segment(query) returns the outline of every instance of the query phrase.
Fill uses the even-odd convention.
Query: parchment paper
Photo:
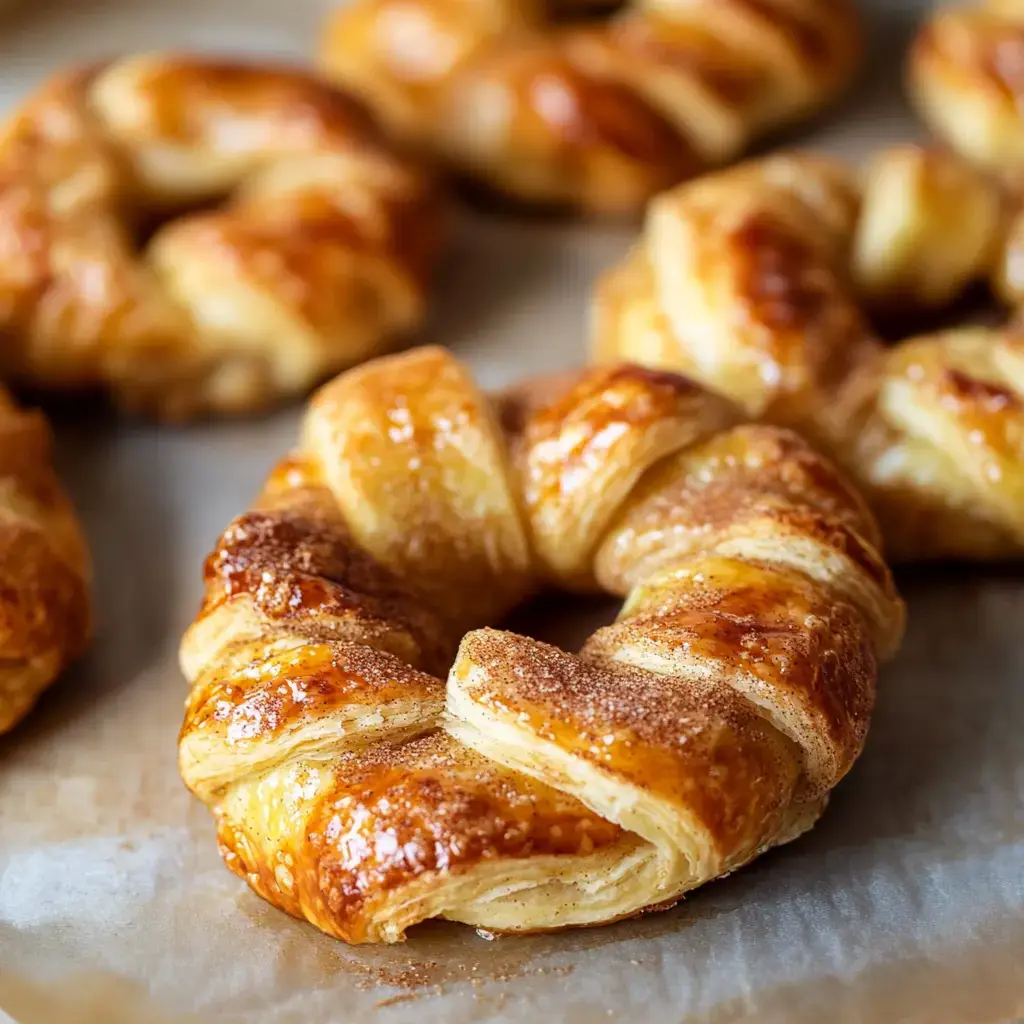
[[[1024,578],[1014,573],[936,570],[900,578],[912,613],[904,651],[884,676],[868,748],[814,833],[662,914],[606,928],[491,943],[456,925],[425,925],[401,948],[347,948],[264,904],[219,863],[209,813],[188,795],[175,772],[175,743],[185,689],[174,662],[178,637],[198,605],[200,561],[228,519],[247,505],[263,474],[295,437],[296,408],[264,421],[173,431],[121,423],[95,406],[55,409],[61,468],[87,523],[97,566],[100,633],[90,657],[45,697],[36,714],[0,746],[0,1007],[21,1024],[235,1021],[257,1022],[600,1021],[997,1022],[1024,1017]],[[632,230],[504,220],[467,213],[463,217],[427,337],[453,346],[491,387],[535,371],[568,366],[582,357],[586,295],[594,275],[626,248]],[[304,57],[326,4],[315,0],[37,0],[0,26],[1,100],[7,103],[65,60],[177,45]],[[876,4],[871,69],[854,101],[798,140],[852,156],[918,132],[899,100],[899,64],[915,5]],[[536,633],[571,645],[613,609],[550,600],[526,618]]]

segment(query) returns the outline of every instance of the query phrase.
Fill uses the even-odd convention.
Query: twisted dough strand
[[[14,113],[0,135],[0,319],[6,338],[0,368],[7,376],[50,388],[109,388],[121,404],[176,419],[202,413],[252,411],[309,388],[329,373],[367,357],[419,322],[438,237],[438,200],[418,171],[386,150],[359,104],[314,79],[294,72],[170,55],[142,55],[52,79]],[[225,207],[173,217],[139,250],[151,221],[231,195]]]
[[[39,695],[85,648],[91,629],[89,558],[76,516],[60,487],[52,467],[50,430],[40,413],[20,411],[6,393],[0,389],[0,735],[10,729],[29,711]]]
[[[939,10],[923,26],[914,43],[908,63],[908,84],[911,98],[922,117],[937,136],[975,166],[989,173],[1004,186],[1003,217],[1008,222],[1006,250],[998,260],[993,282],[996,292],[1007,302],[1018,307],[1024,300],[1024,209],[1021,202],[1024,179],[1024,118],[1021,114],[1024,84],[1020,69],[1024,64],[1024,7],[1016,0],[984,0],[976,3]],[[971,231],[978,213],[977,206],[964,209],[957,219],[957,229]]]
[[[206,565],[207,599],[182,644],[182,665],[192,686],[179,746],[182,776],[214,811],[224,860],[265,899],[347,941],[398,941],[410,925],[435,915],[497,930],[520,931],[599,923],[662,905],[808,828],[861,749],[873,701],[878,660],[894,652],[904,612],[877,552],[877,528],[858,496],[799,437],[773,427],[735,427],[729,406],[681,378],[625,366],[525,387],[488,401],[449,353],[425,349],[372,362],[327,384],[309,405],[300,448],[273,473],[256,507],[229,527]],[[578,656],[487,625],[541,585],[605,590],[628,598],[616,623],[594,635]],[[439,679],[458,647],[447,685]]]
[[[849,80],[860,55],[860,32],[854,6],[842,0],[639,0],[606,22],[565,25],[551,19],[551,4],[510,0],[362,0],[342,7],[328,25],[320,60],[327,74],[363,96],[393,131],[493,189],[523,201],[572,206],[595,213],[637,212],[651,194],[709,167],[735,158],[759,135],[820,108]]]
[[[920,115],[936,134],[967,158],[994,173],[1018,190],[1024,183],[1024,121],[1020,105],[1024,87],[1020,69],[1024,60],[1024,9],[1018,0],[983,0],[939,10],[924,24],[913,44],[908,63],[909,94]]]
[[[1024,544],[1024,344],[1016,328],[961,328],[905,342],[889,350],[875,338],[866,318],[868,308],[942,306],[978,279],[990,278],[1003,294],[1013,299],[1019,277],[1019,245],[1015,236],[1004,245],[1001,196],[996,185],[948,154],[908,146],[880,154],[869,167],[862,187],[844,166],[814,157],[783,153],[668,192],[652,202],[643,239],[626,260],[601,279],[594,307],[594,349],[598,360],[632,359],[648,365],[680,370],[741,405],[748,415],[795,428],[835,455],[869,498],[882,522],[887,548],[895,559],[1015,557]]]

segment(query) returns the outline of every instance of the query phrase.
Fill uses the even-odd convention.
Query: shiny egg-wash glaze
[[[320,52],[324,72],[365,98],[391,130],[462,174],[523,202],[571,206],[595,214],[636,213],[655,192],[738,156],[757,136],[821,109],[851,78],[861,55],[860,24],[849,0],[637,0],[605,21],[567,22],[572,6],[536,0],[357,0],[340,8],[329,23]]]
[[[924,23],[911,48],[907,76],[911,99],[923,119],[938,136],[968,159],[996,174],[1018,191],[1024,184],[1024,77],[1020,71],[1024,57],[1024,5],[1018,0],[977,0],[968,4],[946,4]]]
[[[1006,226],[1004,195],[994,181],[947,152],[907,146],[878,153],[860,179],[842,163],[810,155],[781,153],[666,192],[651,203],[642,238],[625,260],[599,280],[593,310],[593,351],[597,361],[629,360],[686,374],[741,406],[747,416],[796,429],[834,456],[872,505],[881,520],[888,555],[895,560],[1017,558],[1024,549],[1024,338],[1015,320],[1003,328],[959,327],[885,346],[867,320],[870,311],[942,310],[974,282],[988,280],[997,294],[1017,309],[1024,298],[1024,216]]]
[[[14,113],[0,131],[0,231],[6,243],[0,270],[0,327],[5,335],[0,373],[40,388],[107,388],[121,405],[164,417],[250,412],[303,392],[338,370],[379,353],[420,322],[440,236],[438,196],[420,171],[385,147],[362,105],[311,76],[292,71],[205,58],[158,54],[133,57],[51,78]],[[160,220],[167,220],[140,250],[136,241]]]
[[[602,923],[665,904],[809,828],[861,749],[873,704],[878,660],[892,654],[901,636],[904,610],[878,552],[877,527],[859,497],[796,434],[766,426],[736,426],[732,407],[678,376],[623,365],[530,384],[488,400],[450,353],[429,348],[373,361],[327,384],[310,402],[299,447],[272,473],[256,506],[229,526],[206,564],[205,604],[183,640],[181,665],[192,686],[179,745],[182,778],[216,815],[220,848],[228,865],[270,902],[349,942],[396,941],[416,922],[439,916],[502,932]],[[618,621],[593,635],[578,656],[487,625],[544,586],[625,596]]]
[[[50,429],[40,413],[20,411],[5,391],[0,390],[0,735],[10,729],[29,711],[39,695],[85,648],[91,632],[90,560],[78,520],[53,471]]]

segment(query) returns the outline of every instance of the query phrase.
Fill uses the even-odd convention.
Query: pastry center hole
[[[543,593],[519,606],[500,623],[499,627],[558,647],[567,652],[577,653],[586,641],[596,630],[613,622],[622,606],[622,600],[604,595],[582,596],[551,591]]]
[[[168,224],[183,217],[216,212],[230,199],[230,192],[203,197],[194,201],[186,201],[160,206],[133,208],[127,218],[129,235],[137,253],[146,249],[156,235]]]
[[[890,344],[898,344],[916,336],[946,330],[953,326],[973,325],[995,327],[1006,321],[1006,312],[986,282],[974,282],[951,303],[933,308],[925,308],[912,303],[901,304],[893,301],[889,306],[869,310],[871,325],[881,339]]]

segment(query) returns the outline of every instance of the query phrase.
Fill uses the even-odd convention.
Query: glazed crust
[[[20,411],[5,392],[0,391],[0,734],[12,728],[29,711],[42,691],[84,650],[91,631],[90,564],[86,548],[75,513],[57,481],[52,464],[50,429],[40,413]]]
[[[868,315],[947,306],[974,283],[987,280],[1011,301],[1020,302],[1022,227],[1017,221],[1006,236],[1005,198],[996,182],[947,152],[908,146],[879,153],[859,178],[839,163],[799,154],[779,154],[669,191],[652,202],[643,237],[626,260],[606,273],[597,286],[593,311],[593,351],[597,362],[626,359],[687,373],[714,391],[738,403],[750,417],[795,428],[833,456],[867,497],[881,520],[888,553],[896,560],[1018,557],[1024,544],[1020,478],[1024,465],[1024,346],[1018,328],[956,328],[885,348],[873,333]]]
[[[491,189],[523,202],[572,207],[595,214],[634,214],[656,191],[735,157],[758,136],[822,107],[850,80],[861,53],[860,25],[853,5],[845,0],[637,0],[605,21],[572,22],[573,6],[542,0],[359,0],[340,9],[328,23],[319,56],[325,73],[364,97],[394,133]]]
[[[996,293],[1011,305],[1020,306],[1024,299],[1024,212],[1021,201],[1024,191],[1024,82],[1020,70],[1024,57],[1024,7],[1016,0],[978,0],[941,9],[924,23],[911,49],[907,72],[909,94],[921,117],[941,140],[973,165],[999,181],[1005,190],[1001,215],[1007,225],[999,232],[1007,238],[1005,249],[998,254],[992,281]],[[965,239],[965,254],[969,254],[992,217],[990,199],[980,206],[977,197],[968,207],[935,218],[939,230],[947,229],[949,216],[956,216],[956,233]]]
[[[1017,189],[1024,184],[1024,121],[1020,105],[1024,90],[1019,68],[1024,55],[1024,9],[1017,0],[974,0],[970,3],[949,5],[937,11],[922,25],[910,52],[907,77],[910,95],[920,115],[937,135],[971,161],[1000,176]]]
[[[272,473],[256,507],[229,527],[206,563],[206,597],[180,651],[191,690],[179,745],[182,778],[215,814],[227,864],[270,902],[349,942],[399,941],[411,924],[441,916],[498,931],[529,931],[601,923],[662,906],[809,827],[862,748],[873,704],[878,663],[896,650],[904,610],[877,550],[878,528],[867,508],[831,465],[795,434],[775,427],[737,425],[735,408],[678,375],[619,365],[534,381],[485,397],[452,354],[429,348],[372,361],[326,385],[309,404],[300,446]],[[616,623],[597,632],[577,655],[489,626],[542,586],[603,590],[627,598]]]
[[[0,133],[0,227],[8,247],[0,272],[0,307],[6,341],[0,367],[8,377],[48,389],[105,388],[127,408],[174,420],[209,413],[249,413],[305,391],[331,373],[378,353],[419,323],[441,233],[439,198],[424,173],[386,147],[361,104],[323,83],[297,72],[205,58],[154,53],[55,76],[11,115]]]

